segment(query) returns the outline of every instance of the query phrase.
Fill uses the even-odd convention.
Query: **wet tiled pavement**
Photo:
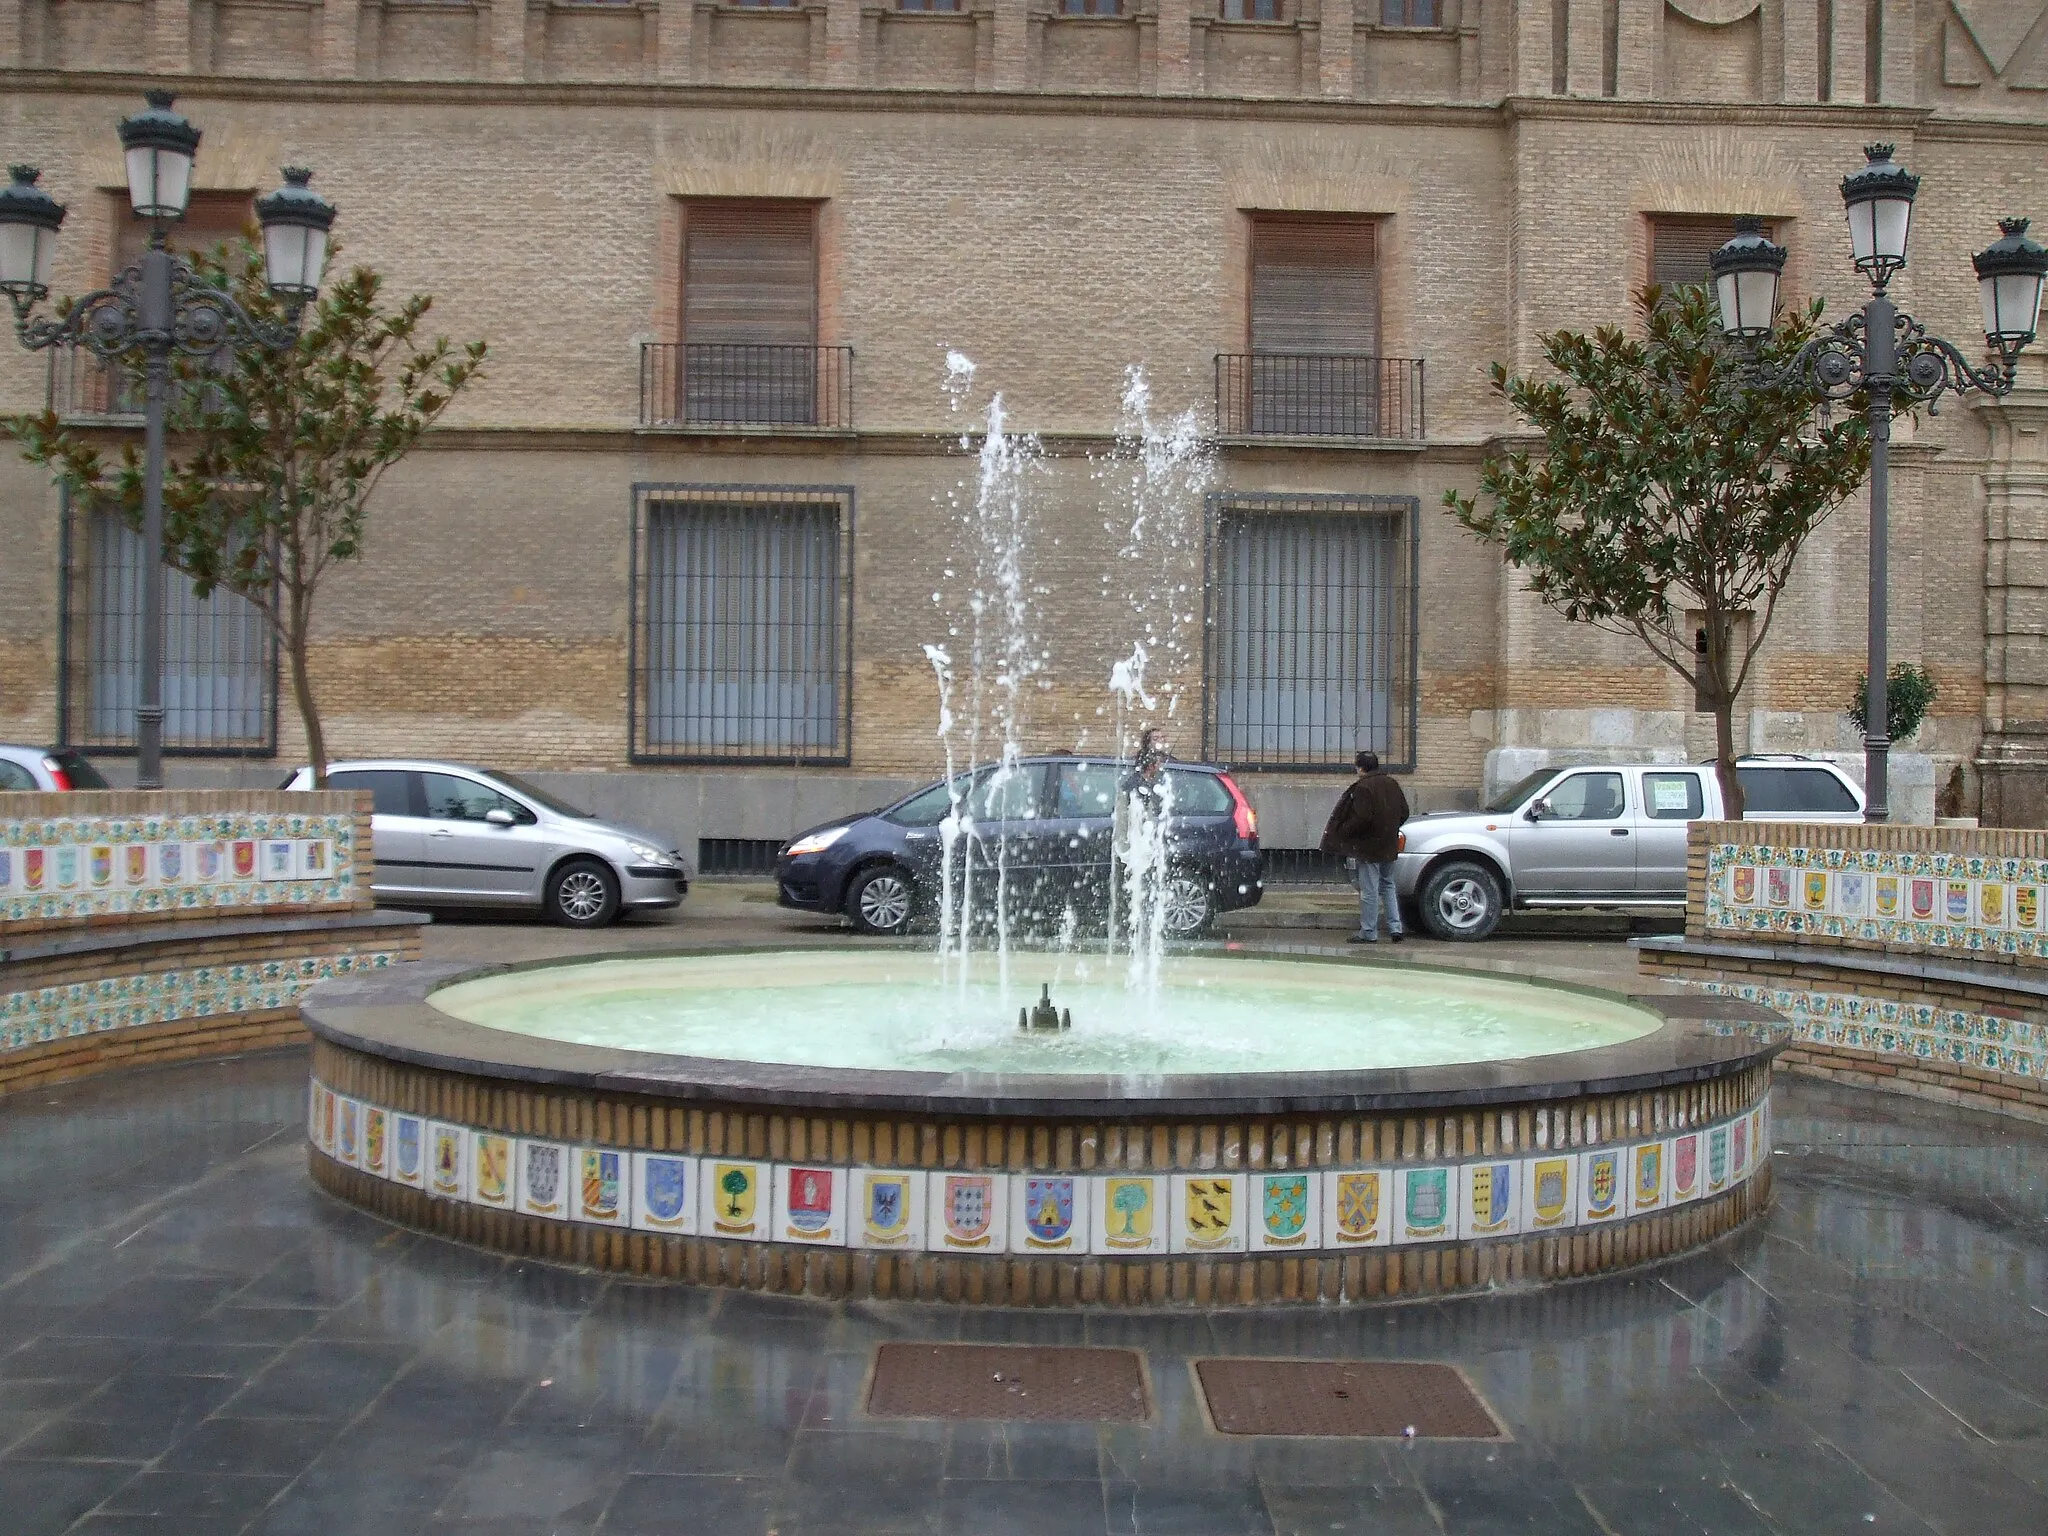
[[[389,1228],[318,1195],[304,1174],[301,1053],[106,1078],[0,1106],[0,1533],[304,1533],[679,1536],[844,1532],[999,1533],[2048,1532],[2048,1133],[1972,1114],[1795,1083],[1777,1089],[1777,1206],[1758,1228],[1705,1255],[1643,1275],[1536,1294],[1346,1313],[1061,1315],[820,1304],[652,1287],[513,1262]],[[1245,1440],[1206,1427],[1188,1361],[1210,1354],[1432,1359],[1460,1364],[1513,1432],[1510,1444]],[[1123,1344],[1143,1351],[1157,1409],[1144,1425],[930,1423],[865,1418],[861,1385],[879,1342],[939,1338]]]

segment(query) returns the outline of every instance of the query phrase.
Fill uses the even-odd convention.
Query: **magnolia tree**
[[[383,478],[482,371],[487,344],[420,338],[432,298],[417,294],[391,309],[382,304],[379,274],[359,266],[316,301],[294,345],[279,354],[251,346],[224,356],[178,360],[168,426],[177,450],[165,473],[165,560],[188,576],[200,597],[220,588],[240,594],[264,616],[285,658],[316,784],[326,782],[327,750],[309,664],[309,641],[316,599],[325,576],[363,553],[369,499]],[[143,461],[131,442],[111,462],[91,439],[47,413],[0,419],[27,459],[51,468],[74,495],[113,509],[139,530],[143,495]],[[255,317],[272,322],[284,318],[266,283],[261,252],[247,241],[189,258],[201,279],[229,291]]]
[[[1641,335],[1606,326],[1588,334],[1561,330],[1540,339],[1552,376],[1523,378],[1493,367],[1493,389],[1541,437],[1541,449],[1492,454],[1482,464],[1478,499],[1447,492],[1445,505],[1476,536],[1498,547],[1541,600],[1568,620],[1635,638],[1688,683],[1715,719],[1717,771],[1729,817],[1740,817],[1745,803],[1735,769],[1734,714],[1804,541],[1863,482],[1870,455],[1861,400],[1837,420],[1816,414],[1814,395],[1799,383],[1765,384],[1758,366],[1782,363],[1813,335],[1822,310],[1819,302],[1778,328],[1753,353],[1730,347],[1705,287],[1640,292]]]

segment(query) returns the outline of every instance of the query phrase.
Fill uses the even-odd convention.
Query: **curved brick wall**
[[[316,1039],[309,1113],[312,1176],[335,1195],[390,1219],[492,1248],[649,1276],[791,1293],[1000,1304],[1147,1306],[1374,1301],[1558,1281],[1633,1266],[1699,1246],[1738,1226],[1768,1202],[1768,1059],[1673,1088],[1434,1112],[1108,1121],[787,1111],[520,1083],[415,1064]],[[1061,1241],[1038,1241],[1022,1209],[1049,1196],[1072,1225]],[[1192,1202],[1222,1195],[1225,1221],[1188,1221]],[[1269,1195],[1284,1207],[1292,1190],[1304,1211],[1267,1223]],[[962,1190],[966,1224],[948,1223],[948,1201]]]

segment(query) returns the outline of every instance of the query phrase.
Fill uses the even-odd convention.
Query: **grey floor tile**
[[[671,1536],[690,1531],[716,1532],[724,1536],[765,1536],[776,1491],[774,1481],[756,1476],[637,1474],[627,1477],[616,1492],[604,1516],[601,1530],[608,1536]]]
[[[35,1460],[11,1456],[0,1460],[0,1512],[4,1512],[6,1536],[56,1536],[138,1474],[135,1467],[117,1463]]]
[[[1275,1536],[1445,1536],[1445,1531],[1425,1496],[1416,1488],[1363,1485],[1323,1486],[1268,1481],[1263,1484],[1266,1503],[1272,1518]]]
[[[947,1479],[940,1485],[939,1517],[941,1536],[1041,1536],[1055,1531],[1063,1536],[1099,1536],[1107,1529],[1103,1485],[1096,1477],[1082,1479],[1002,1480]]]
[[[289,1480],[281,1476],[251,1476],[148,1470],[121,1486],[101,1507],[106,1512],[188,1517],[195,1520],[246,1521],[254,1517],[282,1491]]]

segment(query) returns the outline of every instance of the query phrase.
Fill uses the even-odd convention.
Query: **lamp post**
[[[1866,146],[1866,165],[1841,182],[1855,265],[1872,285],[1863,309],[1811,340],[1771,378],[1774,384],[1804,381],[1827,403],[1864,396],[1871,441],[1867,687],[1865,701],[1865,821],[1888,821],[1888,456],[1894,400],[1926,405],[1933,415],[1944,392],[1976,390],[1995,397],[2011,392],[2019,351],[2035,338],[2048,252],[2027,237],[2027,219],[2000,220],[2002,238],[1973,258],[1982,300],[1985,338],[1996,360],[1974,368],[1956,347],[1896,308],[1887,295],[1888,281],[1905,265],[1912,205],[1920,180],[1892,160],[1892,144]],[[1710,265],[1723,330],[1732,338],[1754,345],[1771,331],[1786,251],[1762,235],[1760,220],[1741,219],[1735,237],[1714,252]]]
[[[31,320],[33,309],[49,292],[55,242],[67,210],[39,187],[36,167],[13,165],[12,184],[0,191],[0,289],[13,305],[18,339],[32,351],[65,344],[85,346],[104,361],[140,353],[145,367],[145,425],[142,601],[137,712],[138,788],[162,788],[163,492],[167,399],[173,354],[208,357],[227,345],[252,344],[277,352],[295,345],[302,307],[317,294],[336,209],[308,186],[310,171],[287,167],[285,185],[255,204],[263,235],[267,286],[287,311],[282,326],[254,318],[227,292],[206,284],[167,245],[168,226],[185,214],[201,132],[173,109],[173,94],[152,89],[144,109],[118,124],[133,212],[150,223],[149,243],[139,262],[120,273],[108,287],[83,295],[57,320]]]

